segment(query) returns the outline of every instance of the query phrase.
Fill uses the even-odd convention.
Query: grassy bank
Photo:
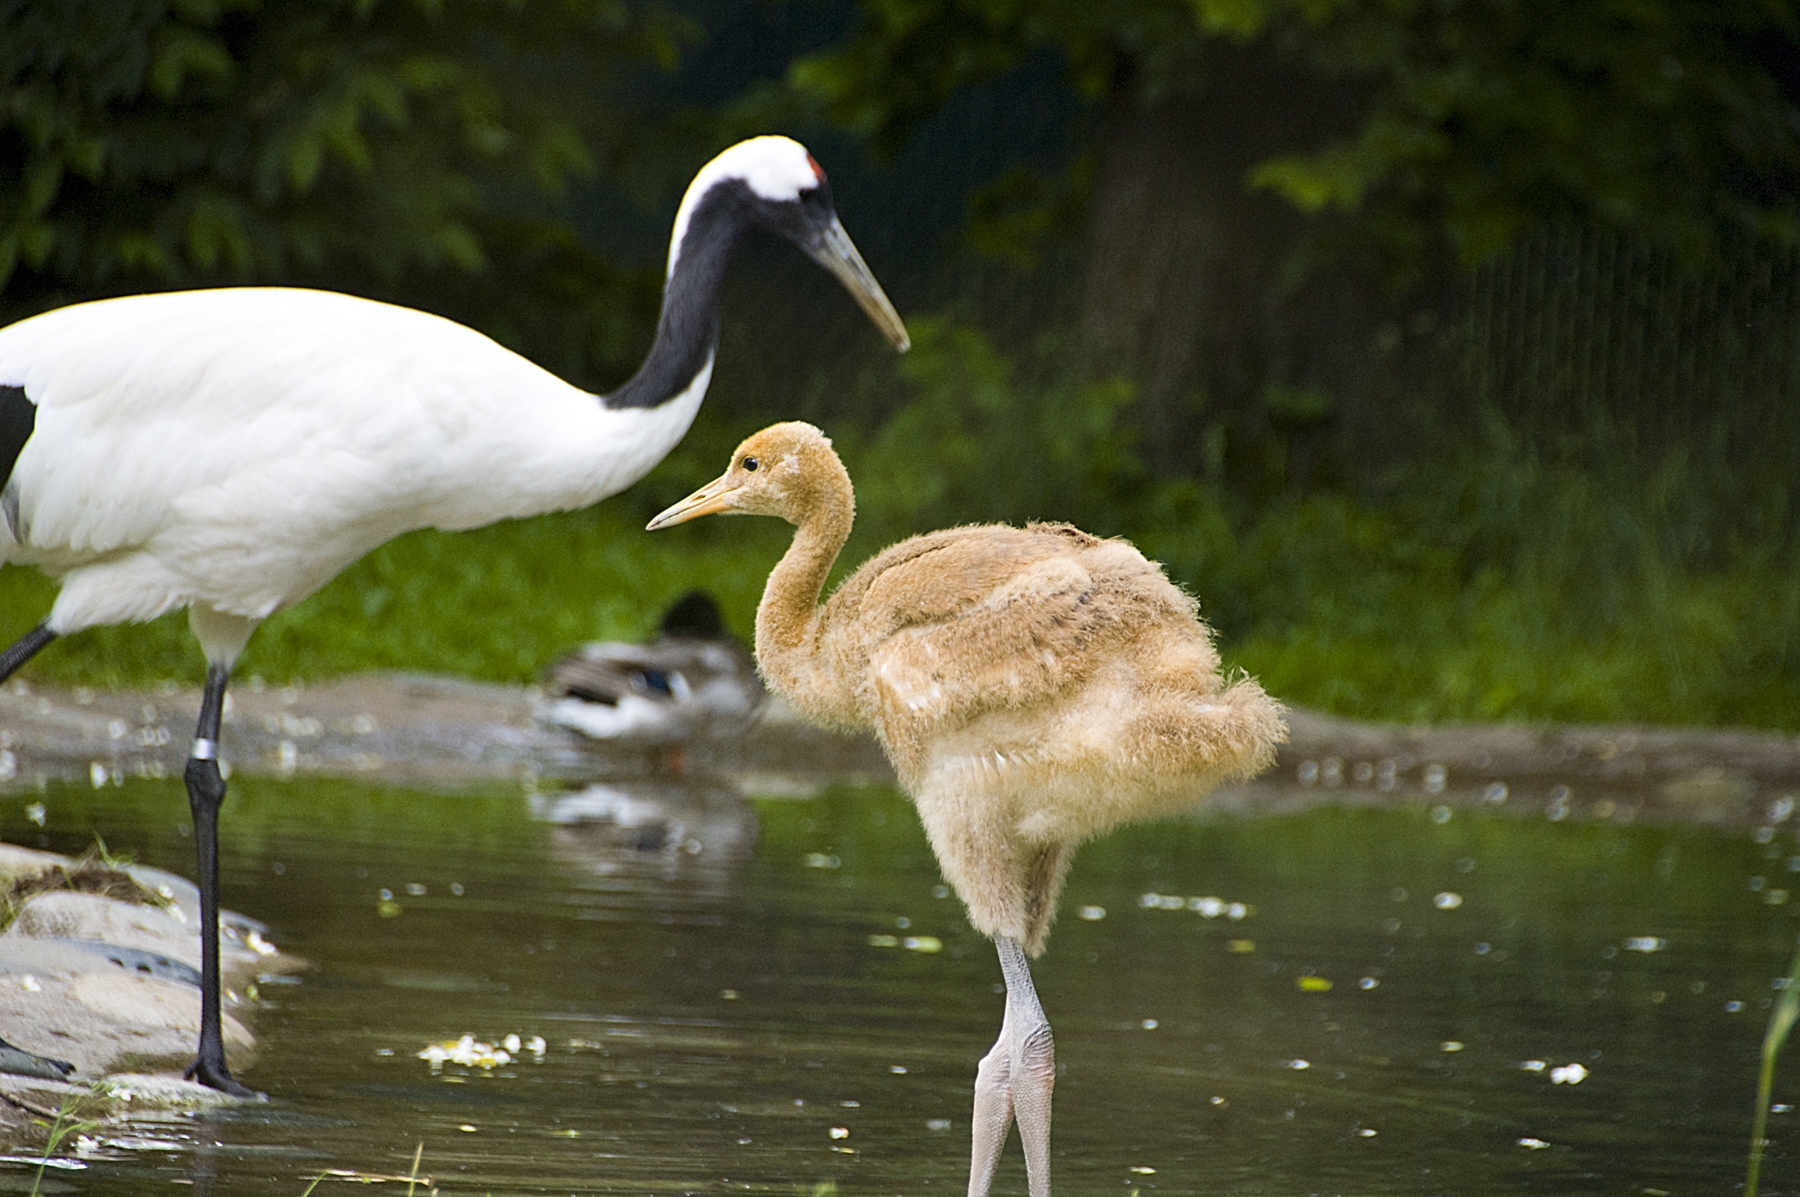
[[[1548,720],[1756,726],[1800,732],[1800,578],[1789,550],[1784,490],[1766,488],[1765,510],[1733,509],[1739,525],[1769,530],[1750,538],[1696,523],[1725,473],[1703,458],[1644,460],[1623,450],[1587,464],[1527,444],[1500,428],[1448,441],[1431,470],[1396,477],[1378,491],[1276,494],[1251,501],[1200,481],[1150,478],[1134,450],[1129,391],[1115,384],[1026,385],[983,338],[950,324],[921,322],[917,349],[902,364],[911,400],[880,427],[830,427],[859,486],[859,523],[846,563],[909,531],[981,519],[1065,518],[1101,533],[1129,535],[1195,593],[1222,635],[1225,655],[1288,701],[1361,717],[1406,720]],[[714,591],[734,628],[747,637],[764,576],[787,542],[787,527],[770,520],[710,520],[652,535],[641,530],[648,516],[721,469],[735,440],[763,421],[711,407],[680,450],[636,489],[592,509],[458,534],[418,532],[380,548],[309,600],[267,621],[239,668],[278,681],[373,669],[435,670],[500,681],[529,681],[558,653],[584,639],[645,636],[666,602],[693,585]],[[51,646],[25,676],[103,687],[200,676],[202,664],[179,615],[142,627],[95,629]],[[33,570],[0,569],[0,638],[20,635],[47,610],[54,591]]]

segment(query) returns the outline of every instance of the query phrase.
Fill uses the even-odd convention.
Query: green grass
[[[587,638],[637,638],[653,631],[661,608],[690,586],[707,586],[721,599],[736,629],[747,635],[763,575],[782,552],[784,527],[741,519],[694,530],[677,542],[654,543],[633,513],[605,504],[588,511],[510,522],[459,535],[426,530],[404,536],[374,551],[314,596],[272,617],[259,629],[237,667],[241,675],[259,674],[274,680],[314,679],[363,670],[413,670],[454,673],[495,681],[529,681],[558,653]],[[192,682],[203,676],[204,664],[180,613],[143,625],[93,629],[54,643],[28,666],[25,675],[65,684],[124,686],[171,678]],[[14,638],[40,619],[54,597],[53,586],[33,571],[10,566],[0,571],[0,637]]]
[[[979,520],[1067,519],[1100,534],[1129,536],[1195,594],[1222,637],[1225,655],[1287,701],[1366,718],[1414,721],[1522,720],[1753,726],[1800,732],[1800,580],[1786,466],[1687,454],[1646,455],[1617,430],[1600,429],[1580,452],[1535,446],[1499,424],[1418,454],[1433,466],[1393,478],[1380,492],[1281,493],[1254,501],[1202,480],[1151,478],[1136,453],[1128,389],[1117,383],[1022,385],[1011,363],[980,335],[946,321],[920,321],[900,372],[912,395],[881,425],[828,427],[858,483],[859,523],[841,569],[912,531]],[[420,531],[381,547],[316,595],[270,619],[251,642],[238,671],[280,681],[368,670],[432,670],[497,681],[527,681],[582,639],[644,637],[670,600],[693,585],[715,592],[733,629],[748,638],[763,580],[790,536],[777,520],[717,518],[649,535],[644,520],[722,469],[733,444],[767,419],[726,401],[706,412],[684,445],[637,488],[591,509],[456,534]],[[141,627],[94,629],[50,646],[26,675],[60,683],[112,686],[201,677],[204,667],[179,615]],[[31,570],[0,568],[0,635],[10,642],[48,611],[54,588]]]

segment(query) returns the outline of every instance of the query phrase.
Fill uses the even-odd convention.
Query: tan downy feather
[[[1125,540],[1099,538],[1061,524],[965,526],[917,536],[890,547],[863,565],[820,606],[823,584],[850,531],[855,503],[850,479],[823,432],[805,423],[783,423],[760,431],[739,445],[727,474],[652,520],[652,529],[710,513],[766,514],[797,525],[794,543],[771,574],[757,616],[755,655],[768,684],[808,717],[827,725],[874,730],[920,813],[933,849],[979,931],[1018,940],[1035,956],[1043,947],[1074,846],[1117,825],[1186,809],[1220,782],[1250,776],[1268,765],[1287,734],[1281,707],[1251,678],[1223,679],[1211,631],[1198,617],[1195,602]]]

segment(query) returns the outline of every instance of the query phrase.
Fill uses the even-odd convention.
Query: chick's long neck
[[[831,723],[850,723],[854,713],[845,707],[849,689],[831,675],[820,650],[824,629],[819,601],[828,575],[849,536],[854,516],[854,495],[850,479],[835,455],[826,454],[830,470],[818,461],[804,499],[790,517],[797,525],[792,544],[771,573],[758,609],[756,624],[756,657],[768,683],[804,713]]]

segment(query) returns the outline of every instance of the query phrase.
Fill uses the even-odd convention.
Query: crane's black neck
[[[726,267],[742,235],[755,223],[771,223],[762,209],[769,206],[740,179],[727,179],[713,185],[696,204],[681,237],[675,268],[666,282],[657,332],[650,352],[636,374],[618,389],[602,397],[602,404],[611,409],[656,407],[686,392],[714,355],[719,337],[718,298]]]
[[[6,486],[19,456],[35,429],[36,406],[29,400],[23,386],[0,386],[0,490]]]
[[[18,459],[35,430],[36,406],[29,399],[23,387],[6,385],[0,387],[0,515],[14,541],[21,541],[19,488],[12,484],[11,478]]]

